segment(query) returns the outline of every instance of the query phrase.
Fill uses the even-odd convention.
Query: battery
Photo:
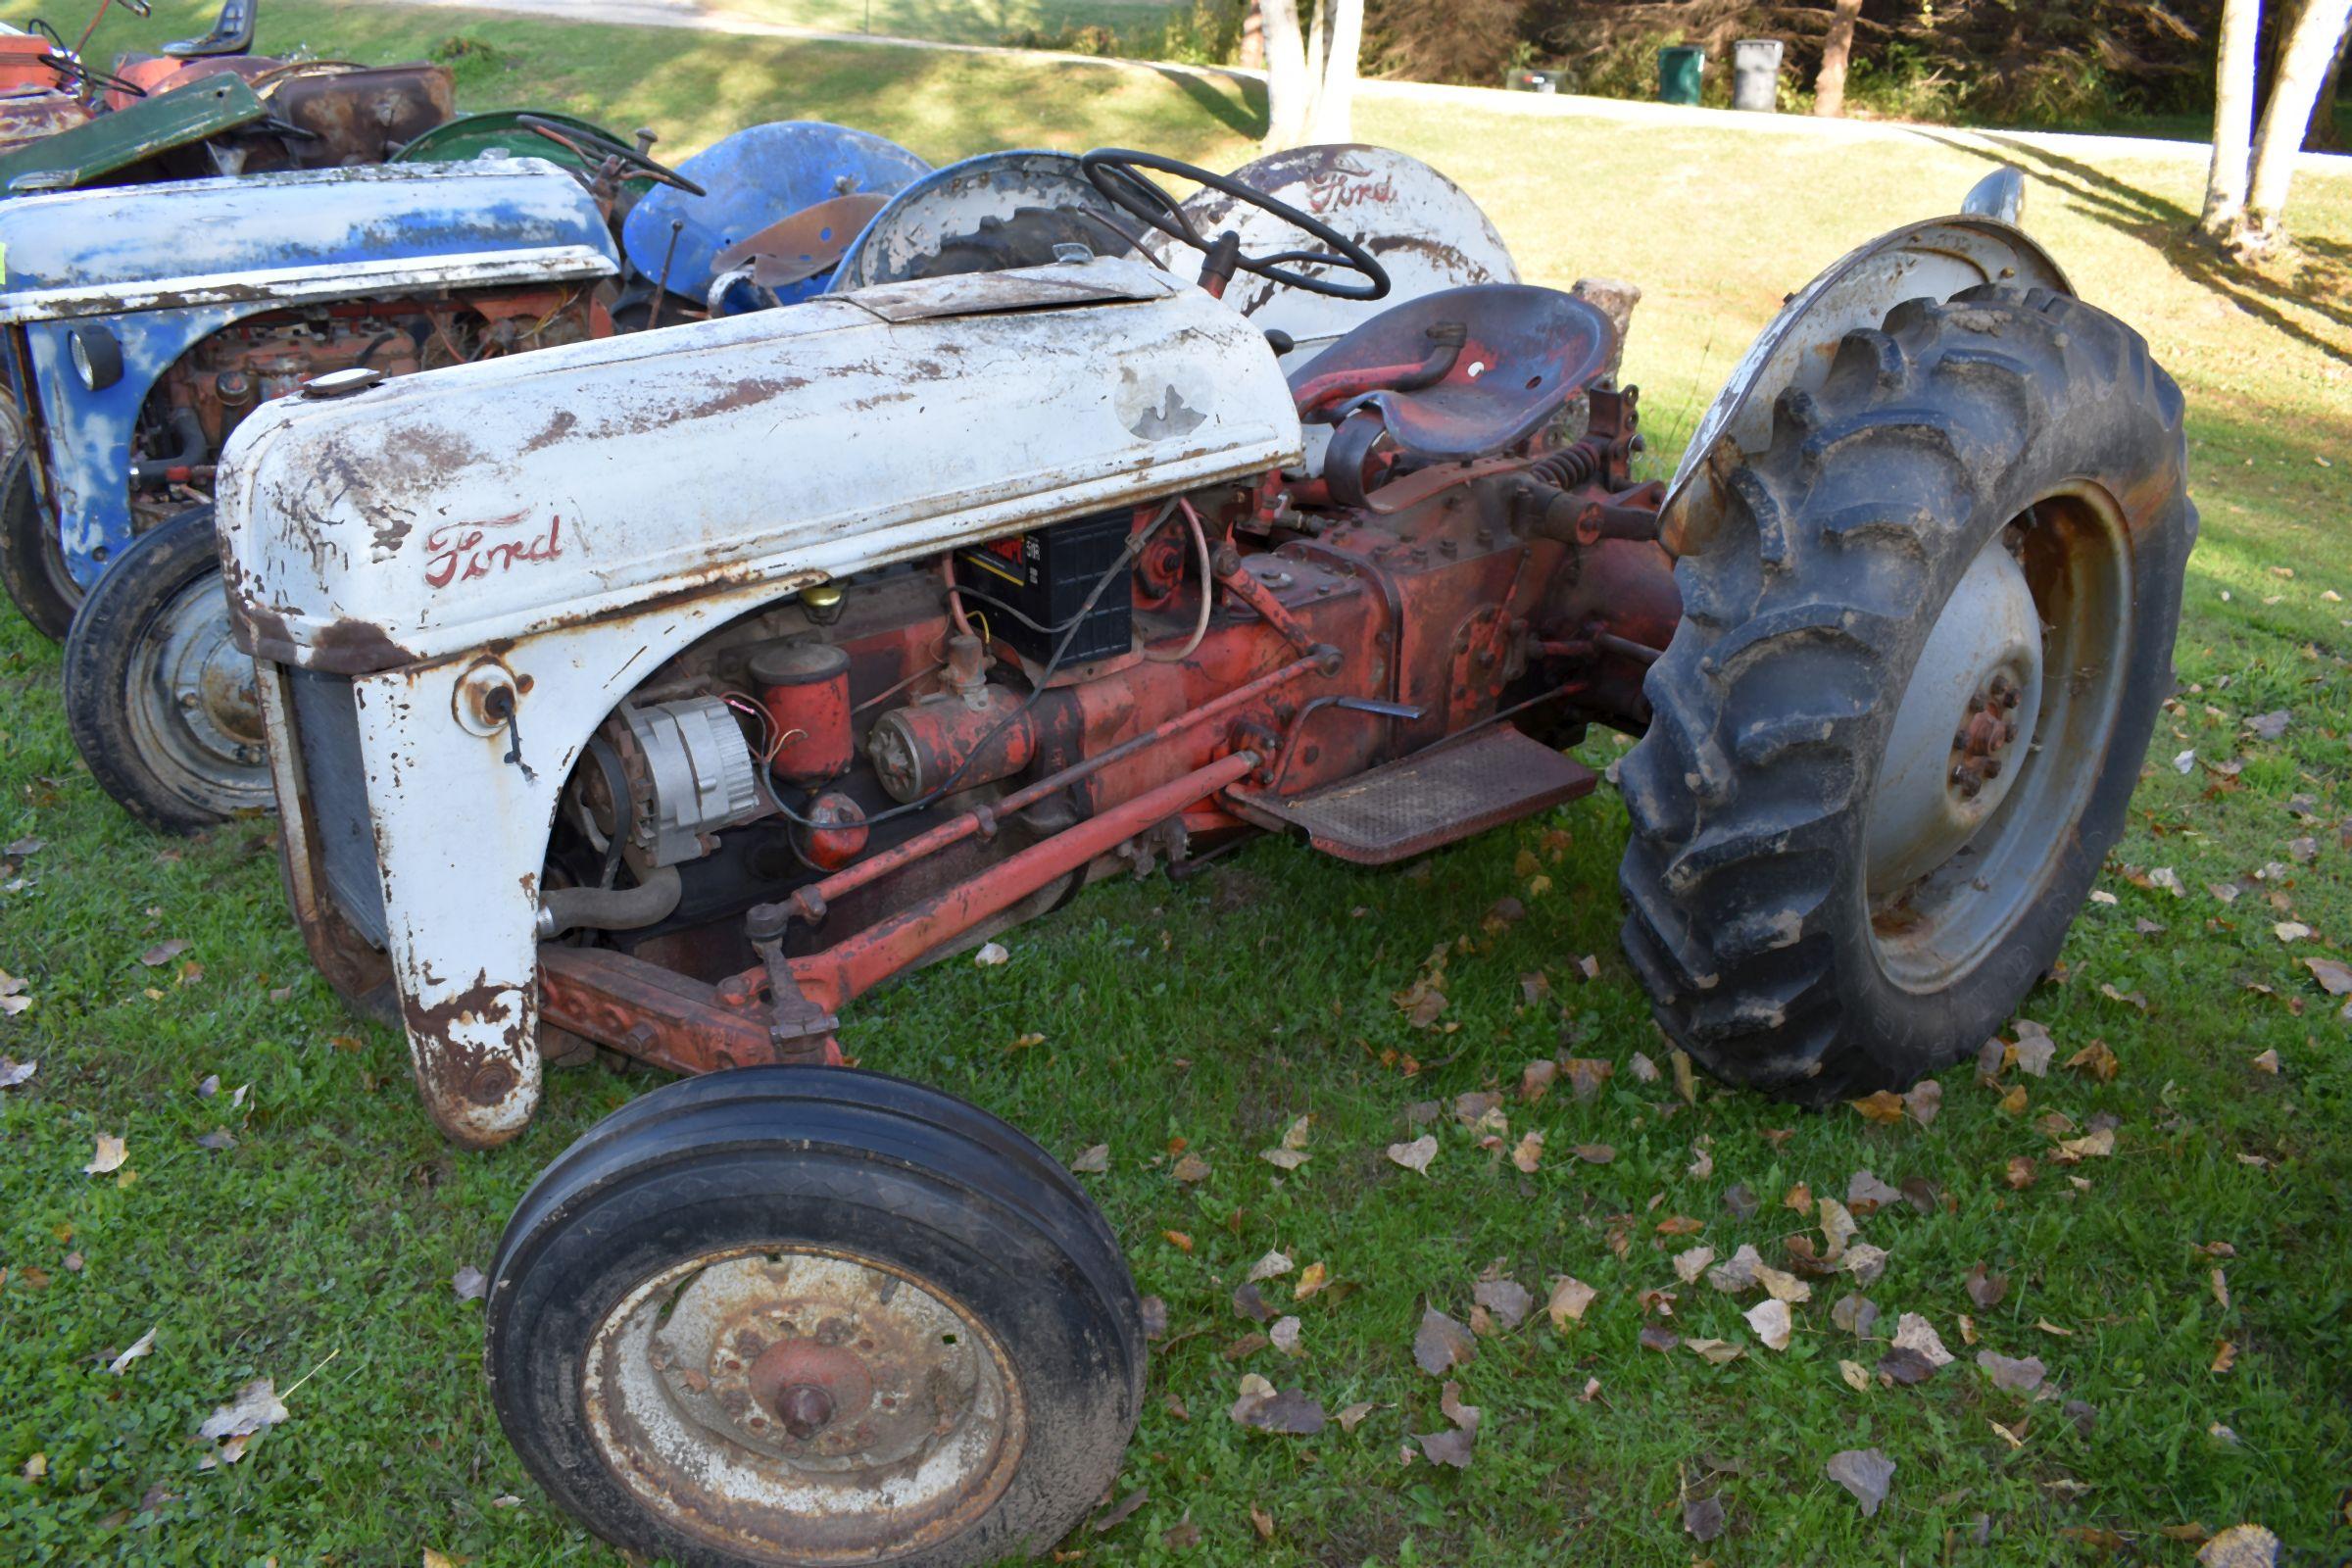
[[[988,604],[967,600],[967,612],[986,618],[988,630],[1033,663],[1048,663],[1065,635],[1070,638],[1061,662],[1064,666],[1129,653],[1132,646],[1133,582],[1123,564],[1133,512],[1123,509],[958,549],[955,556],[957,582],[1013,609],[1028,621],[993,612]],[[1113,574],[1082,620],[1069,624],[1106,571]]]

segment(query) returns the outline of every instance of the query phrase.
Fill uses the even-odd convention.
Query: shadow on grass
[[[1238,98],[1221,91],[1216,82],[1197,72],[1177,70],[1155,64],[1150,68],[1157,74],[1174,83],[1188,97],[1226,127],[1250,138],[1262,140],[1271,126],[1265,84],[1247,77],[1235,76],[1225,78],[1238,90]]]
[[[2352,339],[2330,339],[2280,307],[2290,305],[2352,330],[2352,309],[2317,296],[2352,294],[2352,247],[2320,239],[2299,239],[2311,283],[2295,287],[2249,268],[2235,267],[2195,235],[2196,216],[2178,203],[2139,188],[2089,164],[1995,133],[1984,133],[1982,139],[2002,149],[2029,173],[2075,198],[2090,217],[2151,247],[2181,276],[2230,302],[2279,333],[2338,360],[2352,363]],[[1954,136],[1924,129],[1920,134],[1953,150],[1982,157],[1983,147]]]

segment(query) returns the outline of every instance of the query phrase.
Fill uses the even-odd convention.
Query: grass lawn
[[[1609,792],[1386,876],[1267,842],[1191,883],[1107,886],[1010,939],[1006,966],[943,965],[859,1006],[844,1039],[865,1064],[935,1081],[1022,1126],[1066,1159],[1106,1143],[1108,1173],[1087,1178],[1170,1320],[1117,1494],[1149,1494],[1132,1517],[1066,1542],[1063,1561],[1379,1564],[2191,1561],[2196,1531],[2258,1521],[2315,1565],[2352,1552],[2352,1040],[2302,959],[2342,956],[2352,932],[2352,179],[2298,187],[2303,261],[2267,278],[2224,277],[2176,249],[2200,172],[2155,159],[2087,167],[2029,154],[2030,220],[2088,296],[2142,327],[2187,393],[2201,536],[2177,653],[2180,697],[2156,738],[2129,831],[2054,975],[2023,1009],[2058,1042],[2047,1077],[1949,1070],[1933,1125],[1797,1112],[1701,1082],[1690,1104],[1634,1065],[1669,1056],[1614,946],[1623,810]],[[39,1070],[0,1104],[0,1561],[616,1563],[545,1502],[501,1440],[479,1378],[479,1308],[453,1292],[542,1164],[648,1079],[558,1074],[533,1131],[491,1156],[453,1152],[416,1108],[399,1038],[347,1016],[309,966],[280,896],[267,821],[170,842],[135,829],[81,772],[60,715],[56,650],[0,616],[0,969],[24,981],[0,1050]],[[1954,204],[1984,159],[1935,138],[1843,145],[1380,102],[1362,107],[1358,134],[1427,157],[1479,197],[1536,282],[1616,274],[1645,286],[1629,352],[1662,467],[1781,294],[1873,231]],[[677,150],[759,117],[838,118],[896,136],[937,161],[988,146],[1123,140],[1228,167],[1247,156],[1252,107],[1199,83],[1111,70],[285,2],[264,10],[265,43],[386,60],[461,32],[493,43],[512,68],[466,81],[468,104],[536,102],[662,128]],[[1961,1360],[1919,1388],[1849,1387],[1839,1367],[1885,1354],[1832,1323],[1842,1282],[1818,1281],[1785,1353],[1758,1345],[1732,1298],[1676,1281],[1675,1252],[1753,1244],[1774,1263],[1818,1215],[1783,1205],[1793,1187],[1842,1199],[1859,1170],[1923,1196],[1860,1216],[1861,1237],[1887,1251],[1876,1332],[1918,1312]],[[1411,1346],[1425,1307],[1465,1319],[1489,1270],[1535,1293],[1570,1274],[1598,1293],[1581,1321],[1486,1338],[1457,1379],[1484,1419],[1466,1471],[1401,1455],[1445,1421]],[[1302,1321],[1298,1358],[1249,1348],[1229,1299],[1253,1261],[1276,1249],[1335,1283],[1295,1302],[1289,1273],[1262,1288]],[[1308,1439],[1245,1432],[1224,1413],[1250,1370],[1366,1418]],[[290,1413],[232,1466],[202,1470],[198,1424],[254,1377],[271,1377]],[[1449,1114],[1455,1096],[1504,1090],[1502,1150],[1540,1130],[1547,1153],[1525,1175]],[[1642,1292],[1675,1289],[1674,1330],[1747,1348],[1731,1363],[1642,1348]],[[1836,1451],[1873,1446],[1897,1463],[1886,1504],[1869,1518],[1823,1471]],[[1562,1054],[1614,1064],[1593,1095],[1516,1099],[1524,1065]],[[1994,1387],[1973,1362],[1979,1349],[2045,1362],[2047,1400]],[[1395,1001],[1443,946],[1445,1013],[1416,1030]],[[1381,1156],[1431,1101],[1440,1152],[1423,1177]],[[2114,1153],[2066,1166],[2054,1156],[2099,1117],[2114,1117]],[[198,8],[167,2],[117,38],[185,36]],[[1310,1160],[1288,1176],[1256,1156],[1305,1115]],[[1728,1534],[1706,1546],[1685,1535],[1685,1500],[1719,1502]],[[101,1134],[126,1141],[121,1171],[83,1174]],[[2063,1064],[2098,1042],[2119,1064],[2111,1081]],[[114,1376],[107,1364],[153,1328],[152,1351]],[[1178,1139],[1211,1174],[1173,1180]],[[1978,1263],[2006,1291],[1972,1298]]]
[[[957,43],[996,44],[1021,33],[1054,34],[1076,27],[1103,27],[1122,34],[1154,24],[1179,6],[1178,0],[714,0],[708,8],[770,23]]]

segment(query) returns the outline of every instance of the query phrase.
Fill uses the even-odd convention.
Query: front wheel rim
[[[582,1407],[592,1446],[637,1501],[675,1527],[758,1561],[806,1568],[882,1560],[960,1535],[993,1506],[1008,1486],[1026,1445],[1026,1402],[1008,1355],[983,1322],[943,1289],[876,1258],[797,1245],[732,1249],[688,1258],[640,1283],[604,1315],[590,1339],[582,1371]]]
[[[141,630],[126,682],[127,721],[140,758],[173,795],[222,813],[246,807],[267,807],[270,794],[264,728],[252,661],[234,645],[220,576],[208,570],[174,590]]]
[[[1893,983],[1920,994],[1942,991],[1974,972],[2035,909],[2079,842],[2078,830],[2106,767],[2122,706],[2132,627],[2132,564],[2127,518],[2106,489],[2084,482],[2057,488],[2024,510],[1988,542],[1942,610],[1906,686],[1878,780],[1903,793],[1873,800],[1864,857],[1873,944],[1881,968]],[[1959,674],[1936,657],[1955,644],[1949,617],[2015,614],[2020,590],[2037,633],[2028,651],[2013,637],[1960,637],[1974,662]],[[1919,797],[1930,786],[1960,805],[1969,831],[1950,833],[1951,812],[1940,817],[1941,837],[1889,833],[1888,822],[1935,820]],[[1922,783],[1921,751],[1943,748]]]

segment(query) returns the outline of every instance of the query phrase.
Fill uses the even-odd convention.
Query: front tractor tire
[[[1140,1409],[1146,1355],[1141,1306],[1113,1234],[1074,1179],[1042,1149],[1001,1121],[935,1089],[847,1068],[759,1066],[672,1083],[635,1101],[587,1132],[526,1193],[502,1238],[487,1298],[486,1366],[500,1422],[527,1466],[557,1503],[623,1550],[708,1568],[865,1564],[959,1568],[1046,1550],[1079,1521],[1115,1479]]]
[[[163,832],[194,833],[242,813],[270,810],[274,800],[254,663],[233,642],[210,505],[179,513],[136,539],[118,556],[75,612],[67,634],[63,662],[65,710],[75,745],[99,785],[131,814]]]
[[[1654,717],[1619,772],[1634,830],[1622,865],[1625,948],[1668,1035],[1719,1077],[1812,1105],[1905,1084],[1974,1052],[2000,1029],[2052,962],[2123,820],[2171,673],[2182,580],[2198,518],[2185,494],[2181,396],[2136,332],[2061,294],[1990,287],[1897,307],[1880,328],[1847,333],[1818,393],[1783,393],[1766,449],[1744,454],[1728,478],[1721,521],[1677,564],[1685,618],[1644,687]]]

